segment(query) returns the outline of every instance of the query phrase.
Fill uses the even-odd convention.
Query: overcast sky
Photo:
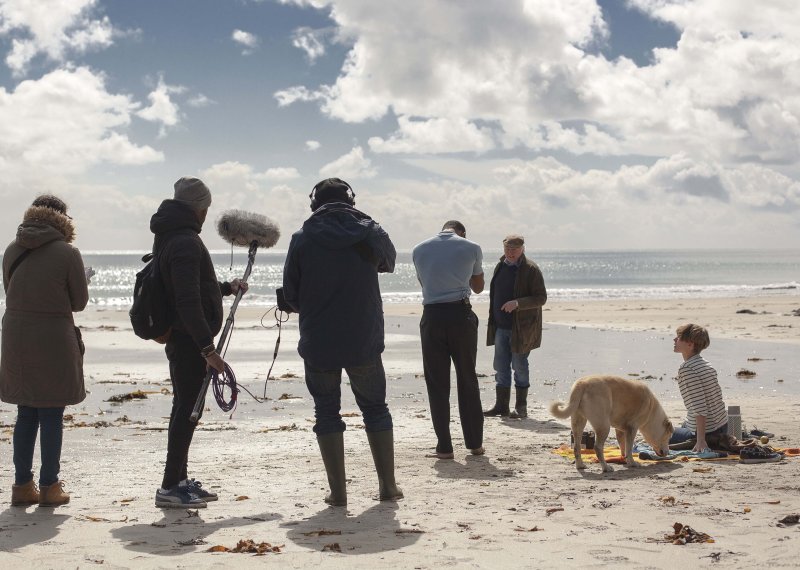
[[[797,247],[800,239],[800,14],[796,0],[732,0],[401,0],[0,0],[0,227],[10,241],[26,206],[40,192],[54,192],[69,202],[82,251],[150,248],[149,218],[181,175],[199,175],[213,191],[210,220],[232,207],[265,213],[282,226],[281,250],[308,214],[308,192],[318,180],[336,175],[352,183],[358,207],[382,223],[399,248],[408,248],[435,233],[445,220],[455,218],[466,224],[469,238],[495,248],[506,233],[524,233],[529,249],[577,248],[608,249],[734,247]],[[209,224],[203,234],[210,248],[225,247]]]

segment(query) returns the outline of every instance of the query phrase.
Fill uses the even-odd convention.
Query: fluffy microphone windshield
[[[266,248],[273,247],[281,235],[277,224],[265,216],[260,214],[238,210],[230,210],[223,213],[217,221],[218,234],[226,241],[236,246],[249,246],[253,241],[257,242],[259,247]]]

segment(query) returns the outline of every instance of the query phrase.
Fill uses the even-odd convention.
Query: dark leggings
[[[15,469],[15,485],[24,485],[33,479],[33,459],[37,432],[41,431],[40,441],[41,463],[39,486],[48,486],[57,482],[60,469],[60,460],[63,437],[63,421],[64,407],[50,408],[38,408],[19,405],[18,413],[13,436],[13,458]]]
[[[169,362],[170,374],[173,390],[173,403],[169,421],[167,452],[162,488],[168,489],[188,477],[188,454],[196,424],[189,420],[206,374],[206,364],[197,346],[189,336],[179,331],[174,331],[165,349]]]

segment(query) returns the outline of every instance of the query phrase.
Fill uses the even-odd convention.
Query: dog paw
[[[626,462],[627,467],[633,468],[637,468],[641,466],[637,463],[633,461],[630,462]]]
[[[586,465],[582,463],[578,464],[576,464],[576,468],[579,470],[584,470],[586,469]]]
[[[608,465],[604,465],[602,469],[602,472],[607,473],[613,472],[614,471],[612,467]]]

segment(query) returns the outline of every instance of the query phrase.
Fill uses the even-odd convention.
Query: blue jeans
[[[696,439],[696,432],[682,426],[678,426],[680,427],[675,428],[671,437],[668,444],[673,444],[682,443],[691,439]]]
[[[508,329],[497,328],[495,333],[494,356],[493,366],[496,373],[495,376],[497,386],[511,388],[511,373],[513,368],[514,376],[514,383],[517,388],[528,388],[530,384],[529,381],[529,366],[528,359],[530,352],[520,353],[521,354],[512,353],[511,346],[511,337],[512,331]]]
[[[691,439],[696,439],[696,432],[686,427],[685,424],[674,429],[673,433],[669,441],[669,444],[673,444],[682,443]],[[711,432],[707,432],[706,436],[714,434],[720,434],[727,433],[728,425],[727,423]]]
[[[37,433],[41,427],[40,443],[41,453],[41,465],[39,481],[39,486],[51,485],[57,482],[60,469],[60,459],[63,437],[63,421],[64,407],[54,408],[37,408],[19,405],[17,419],[14,430],[13,439],[13,458],[15,469],[15,485],[24,485],[33,479],[33,459]]]
[[[393,428],[392,418],[386,403],[386,378],[380,354],[374,360],[359,366],[345,368],[356,402],[362,413],[366,432],[388,431]],[[340,415],[341,403],[342,368],[325,370],[315,368],[305,362],[305,379],[308,389],[314,400],[316,421],[313,431],[318,435],[344,432],[346,427]]]

